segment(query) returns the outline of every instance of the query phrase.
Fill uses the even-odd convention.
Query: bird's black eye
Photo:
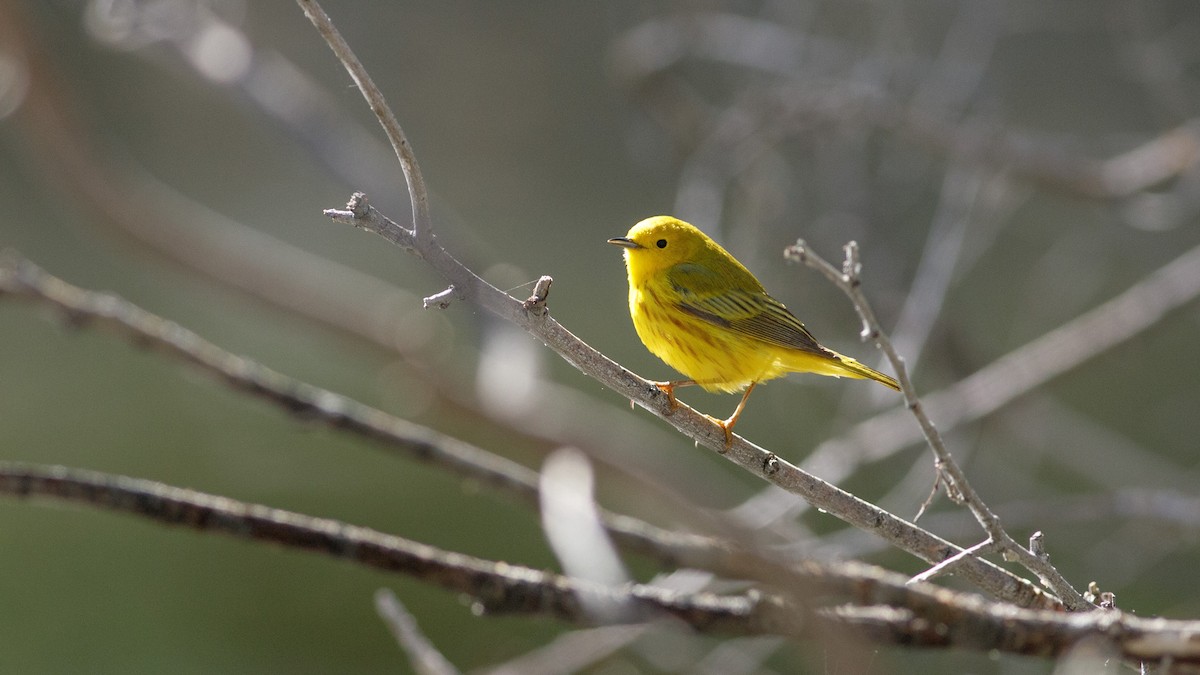
[[[667,240],[665,239],[660,239],[656,241],[656,246],[661,249],[665,248],[667,245]]]

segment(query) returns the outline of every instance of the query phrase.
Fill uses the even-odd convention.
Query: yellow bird
[[[734,413],[724,421],[711,418],[724,431],[728,447],[732,442],[732,430],[756,384],[794,372],[810,372],[828,376],[872,379],[898,391],[896,380],[820,345],[810,332],[784,305],[769,295],[755,276],[718,244],[694,226],[670,216],[655,216],[635,224],[624,237],[609,238],[608,243],[623,247],[628,274],[630,311],[636,332],[649,351],[689,379],[655,383],[675,407],[674,388],[696,384],[708,391],[733,392],[746,390]]]

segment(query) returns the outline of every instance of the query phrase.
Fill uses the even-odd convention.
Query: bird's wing
[[[752,276],[744,283],[731,282],[705,266],[687,263],[675,266],[668,273],[668,281],[679,296],[678,307],[689,314],[715,325],[775,345],[826,356],[830,354],[786,307],[766,293]]]

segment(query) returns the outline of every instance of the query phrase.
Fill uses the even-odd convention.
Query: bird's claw
[[[748,390],[741,403],[730,418],[721,420],[705,414],[708,419],[721,429],[725,437],[723,453],[732,448],[733,434],[732,430],[738,419],[745,403],[745,398],[749,395]],[[668,414],[675,411],[680,405],[674,394],[674,389],[678,386],[693,385],[697,383],[691,380],[676,382],[672,381],[658,382],[651,382],[654,386],[668,397],[669,406]]]
[[[675,397],[674,392],[675,384],[672,382],[666,381],[668,382],[653,382],[652,384],[668,397],[669,406],[669,410],[673,412],[675,410],[679,407],[679,403]]]
[[[725,440],[724,448],[721,452],[722,454],[732,448],[733,434],[731,422],[736,422],[733,419],[721,420],[711,416],[704,415],[724,432]]]

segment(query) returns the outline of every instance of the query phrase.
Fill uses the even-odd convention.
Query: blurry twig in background
[[[633,625],[629,626],[603,626],[566,633],[547,645],[485,670],[486,675],[553,675],[580,671],[609,657],[652,631],[652,625]]]
[[[918,61],[875,62],[834,41],[789,31],[776,23],[717,13],[695,13],[645,21],[616,43],[611,53],[611,69],[618,82],[638,95],[664,121],[663,128],[692,133],[681,137],[684,147],[693,145],[696,131],[710,126],[703,118],[720,114],[719,109],[700,105],[696,96],[679,96],[688,89],[684,81],[671,76],[670,70],[683,63],[712,60],[780,78],[760,95],[756,125],[796,130],[805,121],[870,127],[893,132],[964,163],[988,166],[1039,184],[1089,198],[1107,200],[1126,198],[1194,168],[1200,156],[1200,134],[1190,120],[1109,159],[1097,160],[1079,156],[1061,142],[984,121],[964,122],[941,107],[920,107],[936,96],[922,96],[915,105],[902,104],[872,78],[854,77],[851,73],[890,73],[902,81],[928,68]]]
[[[13,3],[0,2],[0,39],[9,54],[33,73],[16,119],[57,191],[133,242],[212,281],[369,342],[395,353],[441,411],[461,419],[478,419],[532,451],[544,453],[567,444],[580,448],[631,483],[682,506],[682,489],[706,478],[695,465],[683,466],[660,455],[640,455],[638,466],[597,439],[597,430],[621,430],[615,442],[638,445],[659,445],[664,436],[642,419],[600,403],[585,393],[541,378],[523,399],[506,391],[507,408],[498,409],[481,393],[448,376],[429,352],[446,342],[449,332],[439,316],[421,310],[419,297],[410,291],[226,217],[162,181],[125,156],[94,141],[77,112],[84,109],[54,58],[39,45],[36,28]],[[332,167],[346,182],[377,187],[382,195],[396,191],[382,176],[396,175],[385,146],[331,101],[338,97],[321,89],[280,56],[254,49],[242,34],[201,5],[193,8],[197,14],[175,18],[168,24],[175,34],[164,34],[152,8],[139,5],[108,7],[96,2],[89,7],[89,22],[106,44],[145,51],[144,58],[155,63],[150,46],[162,40],[196,72],[226,92],[235,91],[311,149],[313,159]],[[192,48],[213,34],[231,42],[236,68],[215,70]],[[674,515],[695,514],[695,510],[674,506]]]
[[[963,380],[1009,334],[999,328],[999,340],[987,340],[998,332],[987,321],[978,322],[992,334],[982,340],[969,334],[967,323],[979,317],[970,313],[960,313],[953,303],[974,300],[956,290],[954,282],[993,274],[994,270],[971,271],[972,256],[992,245],[1031,242],[1030,231],[1040,226],[1035,219],[1012,219],[1012,194],[1037,197],[1020,203],[1035,210],[1048,200],[1056,209],[1067,202],[1102,215],[1095,218],[1073,214],[1061,220],[1100,225],[1106,215],[1109,224],[1130,225],[1122,229],[1137,236],[1174,230],[1175,238],[1157,240],[1175,248],[1149,243],[1172,255],[1195,244],[1182,235],[1200,210],[1200,172],[1196,171],[1197,135],[1191,118],[1194,114],[1191,78],[1185,75],[1195,62],[1187,25],[1173,28],[1160,8],[1123,8],[1098,21],[1115,33],[1130,33],[1128,67],[1162,107],[1158,124],[1128,116],[1106,126],[1088,122],[1045,125],[1051,133],[1037,131],[1037,120],[1020,107],[1025,102],[1006,93],[1013,70],[1005,71],[1000,64],[1013,62],[1007,53],[1050,10],[997,10],[997,5],[971,0],[956,3],[938,24],[920,24],[921,16],[910,8],[890,4],[866,10],[866,25],[844,32],[837,25],[844,9],[833,9],[835,3],[780,4],[755,9],[762,18],[708,12],[657,19],[627,33],[627,39],[639,34],[641,52],[616,55],[631,60],[648,57],[659,62],[640,62],[621,72],[643,71],[643,75],[629,79],[639,97],[651,103],[651,115],[669,116],[683,168],[678,200],[681,210],[703,210],[710,221],[714,214],[725,214],[716,227],[728,227],[738,242],[758,251],[775,251],[764,225],[796,220],[793,207],[799,202],[815,201],[814,239],[823,239],[820,228],[861,229],[873,237],[895,236],[890,246],[867,245],[886,263],[870,269],[886,279],[878,300],[882,315],[888,313],[887,303],[901,297],[909,275],[914,279],[906,302],[922,310],[907,324],[916,330],[896,332],[897,346],[906,333],[919,345],[928,341],[940,358],[929,359],[924,381],[959,382],[927,399],[932,412],[942,423],[962,426],[998,410],[1057,375],[1157,324],[1166,313],[1194,297],[1187,274],[1173,276],[1175,282],[1159,279],[1151,284],[1153,274],[1110,301],[1097,307],[1098,299],[1087,293],[1088,280],[1105,277],[1106,270],[1124,270],[1128,279],[1144,273],[1145,260],[1160,261],[1163,255],[1139,256],[1142,251],[1128,250],[1121,239],[1112,240],[1122,250],[1094,270],[1054,267],[1061,276],[1072,276],[1070,287],[1056,283],[1028,284],[1026,295],[1033,299],[1060,291],[1077,293],[1059,315],[1079,314],[1079,306],[1109,309],[1118,328],[1083,320],[1092,312],[1060,328],[1075,327],[1068,342],[1049,339],[1057,333],[1039,324],[1019,325],[1021,339],[1036,325],[1043,336]],[[1149,487],[1136,499],[1096,492],[1095,503],[1057,501],[1052,490],[1063,474],[1096,482],[1103,490],[1121,489],[1125,478],[1187,489],[1188,471],[1172,472],[1173,461],[1164,453],[1158,456],[1154,440],[1137,435],[1137,442],[1121,444],[1122,421],[1079,419],[1087,416],[1071,409],[1076,400],[1055,388],[1036,392],[997,418],[998,424],[976,425],[979,449],[1014,441],[1016,454],[977,452],[975,447],[964,447],[958,461],[991,462],[993,470],[971,468],[977,487],[988,493],[1005,495],[1008,502],[1001,512],[1010,530],[1014,522],[1042,526],[1061,518],[1078,518],[1092,505],[1097,512],[1127,518],[1139,513],[1182,524],[1194,509],[1179,495]],[[494,390],[523,401],[500,412],[489,408],[483,385],[478,387],[481,403],[432,368],[409,362],[448,405],[458,405],[475,419],[490,419],[513,434],[500,442],[557,447],[555,440],[608,427],[608,444],[625,443],[614,439],[617,427],[640,423],[634,415],[614,423],[613,406],[591,406],[588,397],[571,393],[565,385],[537,381],[519,383],[556,405],[530,403],[517,386]],[[960,638],[954,626],[982,627],[990,632],[997,617],[958,612],[943,606],[926,611],[886,602],[845,609],[844,616],[887,635],[904,635],[912,643],[949,644]],[[306,121],[288,115],[288,111],[312,111],[316,108],[267,91],[272,80],[288,80],[287,68],[252,68],[242,75],[246,78],[229,89],[243,92],[314,148],[325,141],[318,154],[340,154],[343,168],[354,172],[354,153],[345,150],[364,138],[364,132],[325,139],[305,128]],[[254,237],[216,236],[212,241],[189,239],[187,234],[149,232],[147,242],[157,239],[166,248],[197,242],[206,259],[190,263],[251,289],[261,280],[281,293],[306,292],[304,284],[255,279],[255,252],[274,247],[269,239],[247,247],[251,255],[243,257],[238,250],[240,241],[254,242]],[[1125,521],[1105,530],[1072,553],[1093,570],[1095,561],[1104,561],[1103,577],[1108,591],[1114,579],[1133,579],[1173,545],[1178,552],[1180,544],[1152,541],[1148,556],[1127,553],[1142,551],[1129,543],[1148,540],[1152,535],[1140,533],[1138,523]],[[847,463],[834,456],[834,471],[818,473],[836,483],[847,477],[860,459],[882,459],[914,436],[901,411],[889,412],[854,428],[851,433],[860,435],[824,443],[813,462],[830,460],[830,452],[846,451]],[[747,549],[757,580],[802,549],[803,556],[815,552],[807,543],[784,539],[782,525],[768,532],[746,528],[727,539]],[[774,644],[787,641],[767,638],[760,641],[728,640],[706,657],[697,656],[706,646],[695,640],[680,652],[698,671],[731,672],[720,666],[731,653],[745,669],[761,663]],[[813,481],[813,487],[801,484],[811,478],[775,456],[749,444],[740,447],[741,460],[737,460],[755,476],[764,475],[803,494],[817,494],[832,499],[844,498]],[[323,311],[328,319],[354,324],[355,317],[338,316],[360,300],[370,310],[370,298],[387,296],[399,302],[404,298],[390,293],[386,284],[367,278],[368,283],[329,294],[339,299],[331,311]],[[91,213],[110,214],[109,207],[136,208],[157,202],[153,186],[146,195],[120,183],[138,184],[137,170],[114,169],[113,194],[134,197],[125,204],[109,195],[110,205],[95,200]],[[1089,616],[1084,623],[1052,626],[1019,615],[1020,628],[1052,641],[1074,639],[1064,636],[1079,628],[1080,634],[1115,623],[1121,619]],[[841,504],[851,509],[862,508],[846,518],[864,528],[853,536],[905,524],[889,519],[886,513],[846,498]],[[796,501],[794,496],[769,504],[767,499],[747,501],[739,516],[758,509],[746,523],[770,522],[779,512],[797,515],[804,506],[790,511],[784,502]],[[915,272],[907,263],[916,256],[909,243],[919,243],[916,233],[925,220],[904,217],[936,203],[934,222],[925,235],[925,256]],[[411,361],[420,345],[410,338],[397,338],[377,324],[363,323],[361,330],[376,331],[383,345],[398,346]],[[77,189],[70,154],[80,150],[67,147],[68,156],[51,158],[67,167],[54,187],[85,196],[87,190]],[[179,39],[174,46],[205,78],[214,74],[197,58],[199,40]],[[609,363],[599,362],[627,388],[616,390],[631,397],[641,396],[639,379]],[[1153,636],[1169,645],[1167,666],[1192,658],[1185,644],[1163,633]],[[1162,297],[1142,297],[1149,307],[1139,307],[1132,297],[1133,313],[1113,303],[1144,284]],[[971,526],[962,516],[933,513],[924,525],[939,532],[933,525]],[[318,269],[302,256],[269,265],[269,277],[289,275],[286,264]],[[523,306],[530,324],[523,327],[541,338],[547,325],[537,323],[538,307]],[[570,362],[587,346],[569,336],[558,343]],[[693,78],[698,73],[693,63],[710,59],[718,66],[716,78]],[[396,231],[400,243],[416,247],[425,227]],[[302,397],[276,396],[276,403],[308,411],[310,403]],[[918,56],[927,37],[944,35],[929,57]],[[187,214],[192,206],[166,199],[162,211]],[[668,630],[657,624],[646,629],[644,643],[655,642]],[[861,409],[847,393],[842,409],[846,418]],[[955,553],[952,545],[922,555],[936,560]],[[618,468],[632,466],[634,461],[644,472],[651,466],[641,455],[659,456],[658,453],[638,453],[637,459]],[[912,490],[917,470],[910,470],[898,490]],[[372,183],[348,179],[355,187],[383,195]],[[1001,199],[988,201],[987,185],[1000,185]],[[1136,454],[1147,453],[1150,471],[1139,471]],[[671,478],[682,466],[671,466],[671,460],[657,460]],[[807,200],[806,182],[817,183],[816,200]],[[340,419],[332,408],[315,413],[328,421]],[[1119,625],[1115,634],[1131,636],[1132,624]],[[506,342],[487,349],[509,354],[513,351]],[[823,535],[819,543],[836,545],[839,535]],[[1169,400],[1160,413],[1165,419],[1176,412]],[[582,418],[607,414],[606,421],[587,424]],[[403,144],[396,149],[401,161],[412,160]],[[787,553],[775,548],[780,540],[795,544]],[[1060,316],[1042,310],[1042,319],[1059,323]],[[644,433],[635,447],[655,447]],[[897,190],[876,192],[876,187],[898,182]],[[1146,103],[1130,90],[1130,107]],[[940,401],[949,413],[944,421],[934,405]],[[1132,27],[1119,25],[1123,16],[1139,20]],[[485,378],[483,362],[493,357],[480,357],[479,382]],[[221,26],[203,26],[205,33],[220,34]],[[406,302],[407,315],[413,317],[415,297]],[[697,531],[720,531],[726,524],[718,519],[717,528],[697,528]],[[242,381],[253,390],[259,381],[252,376]],[[533,346],[534,342],[514,329],[509,332]],[[713,482],[711,489],[724,489],[732,481]],[[1049,266],[1058,262],[1051,252],[1042,259]],[[102,179],[105,164],[95,163],[93,169]],[[379,152],[364,162],[379,167]],[[874,453],[871,449],[892,444],[892,451]],[[1098,329],[1100,346],[1086,330]],[[607,644],[633,638],[632,633],[615,638]],[[306,93],[324,104],[319,90]],[[62,100],[63,110],[74,111],[72,102]],[[903,153],[888,145],[899,138]],[[1079,249],[1064,237],[1062,248]],[[395,176],[394,168],[372,177]],[[865,475],[853,479],[856,493]],[[1062,654],[1044,645],[1042,654]],[[1091,232],[1075,233],[1093,243]],[[100,306],[95,313],[102,323],[105,310]],[[1120,561],[1106,554],[1121,549]],[[95,298],[102,304],[113,302],[96,293]],[[969,365],[955,369],[957,356]],[[973,379],[990,371],[994,379]],[[937,621],[952,620],[957,624],[944,627]],[[1059,106],[1070,97],[1052,97]],[[589,410],[588,416],[563,412]],[[826,650],[832,650],[823,637],[818,640]],[[1055,512],[1037,516],[1036,508]],[[90,11],[110,5],[96,2]],[[517,480],[516,491],[529,490]],[[904,505],[915,500],[894,497]],[[725,81],[720,77],[725,73],[737,71]],[[909,153],[915,147],[933,151]],[[650,410],[654,400],[640,402]],[[786,579],[787,567],[775,580]],[[989,584],[1005,578],[994,574]],[[884,179],[873,183],[877,170]],[[175,251],[183,259],[193,254]],[[904,179],[919,174],[924,180]],[[150,223],[162,213],[145,218]],[[8,4],[0,1],[0,14]],[[292,297],[292,305],[305,305]],[[518,466],[517,473],[532,471]],[[1176,625],[1159,626],[1174,631]],[[1145,425],[1156,426],[1153,417]],[[365,426],[359,432],[371,436]]]
[[[372,276],[301,249],[268,234],[240,224],[187,197],[114,152],[105,152],[86,131],[87,125],[77,117],[82,107],[73,95],[72,85],[61,76],[53,59],[34,37],[38,34],[13,3],[0,3],[0,24],[11,28],[4,33],[6,49],[33,73],[17,118],[36,156],[61,193],[125,236],[174,262],[268,302],[400,352],[418,350],[436,329],[433,321],[414,308],[411,293]]]
[[[383,588],[377,591],[375,597],[376,611],[388,626],[397,642],[409,657],[409,661],[418,675],[458,675],[459,671],[428,639],[421,631],[415,619],[390,589]]]
[[[538,504],[538,473],[503,457],[320,388],[301,382],[246,358],[228,352],[187,329],[137,307],[114,295],[89,291],[70,285],[10,252],[0,259],[0,297],[39,301],[62,311],[72,325],[97,325],[113,329],[142,346],[156,348],[207,371],[237,389],[262,398],[302,418],[320,421],[334,428],[370,439],[388,450],[434,465],[464,478],[492,487],[530,505]],[[713,538],[666,530],[629,516],[603,510],[600,517],[608,531],[622,545],[666,563],[709,570],[734,577],[747,575],[748,563],[727,544]]]
[[[892,339],[898,353],[905,355],[906,366],[913,372],[918,372],[918,365],[930,335],[936,327],[955,278],[969,255],[967,245],[968,233],[976,234],[980,229],[991,230],[1009,210],[1006,203],[1016,202],[1006,180],[979,168],[954,164],[947,168],[939,195],[939,199],[911,285],[892,331]]]

